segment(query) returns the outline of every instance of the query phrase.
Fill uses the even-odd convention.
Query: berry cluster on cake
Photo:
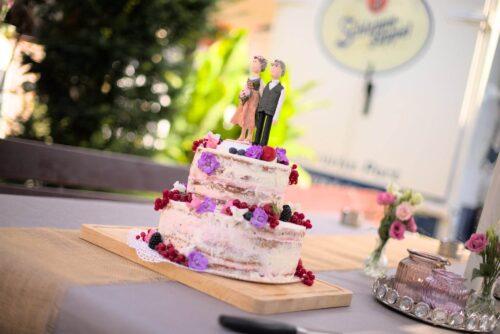
[[[221,140],[219,135],[209,133],[206,137],[193,143],[194,158],[192,162],[187,185],[177,182],[172,189],[164,190],[161,198],[155,200],[154,209],[161,212],[158,230],[153,229],[136,236],[146,242],[166,259],[194,270],[203,271],[235,279],[266,283],[288,283],[301,280],[305,285],[313,285],[315,275],[303,267],[300,258],[302,243],[307,230],[312,227],[311,222],[289,204],[284,203],[284,194],[286,186],[297,183],[298,175],[297,166],[289,163],[285,149],[254,145],[232,140]]]

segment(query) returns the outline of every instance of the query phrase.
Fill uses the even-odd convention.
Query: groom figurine
[[[265,86],[257,108],[256,117],[256,132],[253,144],[263,146],[267,145],[271,129],[271,125],[275,123],[278,117],[283,104],[285,96],[285,90],[279,80],[285,73],[286,68],[284,62],[277,59],[271,65],[271,74],[272,80]]]

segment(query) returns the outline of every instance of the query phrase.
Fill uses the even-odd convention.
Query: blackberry
[[[284,204],[283,209],[280,215],[280,220],[286,222],[290,221],[292,214],[291,208],[289,205],[285,205]]]
[[[229,147],[229,153],[233,154],[237,154],[238,152],[238,151],[235,147],[231,147],[230,149]]]
[[[245,149],[241,149],[237,151],[237,154],[243,156],[245,155],[246,151]]]
[[[250,221],[253,215],[254,214],[250,211],[246,212],[243,216],[245,220]]]
[[[148,245],[150,249],[155,249],[155,246],[162,242],[162,237],[160,233],[159,232],[155,232],[150,238]]]

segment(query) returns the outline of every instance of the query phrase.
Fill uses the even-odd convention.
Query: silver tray
[[[407,316],[432,325],[462,332],[479,333],[488,333],[494,330],[497,324],[498,319],[496,315],[486,314],[467,314],[465,310],[449,315],[444,310],[438,309],[434,309],[424,302],[415,303],[410,297],[404,296],[399,296],[398,292],[393,288],[394,282],[394,276],[377,278],[373,286],[373,294],[376,300],[393,310],[400,312]]]

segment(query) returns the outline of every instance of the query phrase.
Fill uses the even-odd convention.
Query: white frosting
[[[188,191],[215,199],[222,200],[240,199],[251,204],[280,203],[283,201],[284,192],[289,181],[290,167],[285,165],[245,157],[214,149],[204,148],[199,148],[196,153],[191,166],[188,182]],[[206,174],[198,168],[197,163],[203,152],[209,152],[215,155],[221,166],[211,175]]]
[[[201,251],[208,258],[210,272],[245,280],[276,283],[294,281],[294,274],[299,258],[305,230],[303,226],[282,222],[273,230],[268,226],[258,229],[242,218],[240,212],[230,216],[220,213],[218,207],[214,213],[197,214],[184,203],[171,201],[167,208],[162,211],[160,219],[159,230],[167,241],[172,243],[179,250],[185,254],[194,249]],[[233,207],[233,211],[238,210]]]

